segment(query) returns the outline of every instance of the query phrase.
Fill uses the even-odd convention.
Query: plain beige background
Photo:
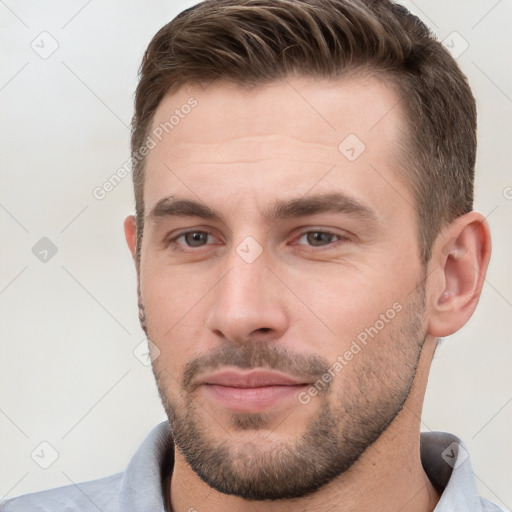
[[[144,336],[138,324],[134,269],[123,237],[122,220],[134,210],[130,175],[100,201],[93,194],[129,157],[129,127],[137,71],[143,51],[155,31],[193,1],[55,1],[51,2],[2,0],[0,4],[1,43],[0,90],[1,123],[0,146],[1,170],[0,203],[1,241],[0,266],[0,498],[105,476],[123,470],[131,454],[151,427],[165,418],[149,368],[135,356],[144,354]],[[475,315],[463,330],[443,342],[433,365],[423,418],[423,430],[442,430],[455,433],[467,443],[480,493],[509,510],[512,506],[512,345],[510,338],[512,315],[511,233],[512,229],[512,79],[510,70],[512,6],[511,0],[460,0],[449,2],[419,0],[405,3],[452,47],[475,92],[479,110],[479,150],[475,207],[488,217],[494,239],[494,252],[481,302]]]

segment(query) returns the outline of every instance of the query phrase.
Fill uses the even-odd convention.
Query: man
[[[148,337],[157,385],[170,422],[152,430],[123,473],[101,480],[17,498],[4,505],[3,511],[41,510],[162,511],[421,511],[492,511],[500,509],[477,496],[467,452],[454,435],[420,432],[420,416],[430,365],[438,340],[460,329],[472,315],[480,296],[490,255],[490,230],[482,215],[472,210],[476,136],[475,103],[465,77],[449,54],[418,19],[388,0],[211,0],[186,10],[157,33],[144,56],[136,97],[132,136],[136,216],[125,219],[126,239],[136,265],[141,324]]]

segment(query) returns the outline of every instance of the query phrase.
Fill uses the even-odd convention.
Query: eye
[[[189,247],[198,247],[203,246],[207,244],[211,236],[208,232],[202,231],[189,231],[178,236],[170,241],[175,244],[185,245]],[[183,243],[178,241],[183,240]]]
[[[298,240],[298,244],[303,245],[309,245],[314,247],[318,247],[325,246],[331,244],[335,241],[345,239],[340,235],[326,231],[308,231],[300,236]]]

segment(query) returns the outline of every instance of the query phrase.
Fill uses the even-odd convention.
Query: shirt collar
[[[120,486],[119,510],[126,512],[165,512],[164,497],[164,485],[165,475],[172,470],[174,459],[173,443],[170,429],[167,422],[163,422],[151,430],[132,457],[123,475]]]
[[[480,500],[477,491],[471,464],[467,450],[460,439],[452,434],[441,432],[421,433],[421,459],[424,470],[432,483],[441,495],[440,500],[434,512],[447,512],[455,510],[459,512],[478,512],[482,510]]]
[[[482,509],[476,488],[471,465],[466,448],[456,436],[441,432],[421,433],[421,458],[424,470],[432,483],[442,496],[434,512],[450,512],[454,510],[458,512],[480,512]],[[121,481],[120,498],[120,510],[128,512],[145,512],[149,510],[156,512],[165,512],[164,495],[164,480],[172,471],[174,460],[174,454],[172,437],[168,422],[163,422],[151,430],[131,459]]]

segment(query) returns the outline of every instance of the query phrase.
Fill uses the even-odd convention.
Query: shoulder
[[[96,512],[100,510],[104,512],[118,512],[118,501],[120,484],[123,474],[118,474],[91,481],[33,493],[14,498],[0,504],[0,512],[73,512],[77,511],[84,512]]]
[[[0,503],[0,512],[125,512],[129,510],[149,510],[153,512],[164,512],[164,502],[162,484],[163,475],[172,471],[174,454],[171,431],[167,422],[162,422],[150,431],[132,456],[125,471],[108,477],[49,490],[25,495]]]
[[[506,512],[501,508],[495,504],[485,499],[480,497],[481,508],[482,512]]]

